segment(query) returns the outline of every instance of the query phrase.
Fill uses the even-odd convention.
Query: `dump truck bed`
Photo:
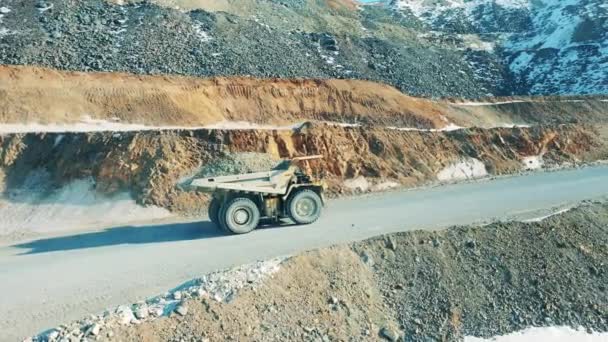
[[[275,170],[271,171],[243,174],[230,176],[213,177],[194,179],[191,183],[191,187],[208,192],[212,192],[219,189],[252,192],[271,194],[285,194],[290,180],[293,175],[293,170]]]

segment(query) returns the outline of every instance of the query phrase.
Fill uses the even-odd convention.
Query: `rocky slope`
[[[449,132],[408,131],[369,127],[343,127],[307,124],[295,131],[235,130],[194,130],[127,132],[13,134],[0,136],[0,167],[5,195],[17,191],[27,183],[29,178],[43,170],[52,189],[58,189],[80,179],[93,179],[97,193],[109,195],[127,191],[141,204],[161,206],[172,210],[198,214],[205,200],[202,194],[181,191],[177,186],[179,181],[218,161],[226,153],[256,152],[266,154],[274,158],[313,154],[321,154],[325,157],[320,163],[312,165],[314,172],[324,173],[333,194],[368,191],[368,187],[347,182],[362,177],[369,186],[389,182],[410,186],[441,180],[451,181],[483,176],[515,173],[528,169],[608,159],[607,139],[591,126],[566,125],[525,128],[468,129]]]
[[[594,0],[542,1],[519,0],[508,1],[500,0],[493,1],[483,0],[465,1],[459,0],[439,1],[409,0],[392,0],[391,5],[399,11],[424,21],[439,39],[453,39],[463,41],[477,37],[481,40],[480,48],[498,56],[508,68],[513,78],[513,89],[517,92],[533,94],[605,94],[608,90],[608,85],[605,81],[608,77],[608,7],[605,2]]]
[[[130,2],[122,5],[95,0],[74,1],[64,0],[10,0],[0,22],[0,63],[49,66],[71,70],[127,71],[142,74],[175,74],[205,76],[235,76],[249,75],[260,77],[355,78],[382,81],[414,95],[442,96],[453,95],[472,97],[487,94],[478,88],[497,88],[474,78],[472,68],[458,51],[417,39],[410,31],[407,24],[393,17],[387,8],[381,14],[361,12],[350,1],[243,1],[223,1],[216,5],[204,0],[197,9],[185,10],[161,6],[151,2]],[[203,10],[220,9],[226,4],[228,12]],[[368,33],[378,29],[382,34]]]
[[[127,1],[11,0],[4,3],[0,19],[0,63],[49,66],[69,70],[126,71],[141,74],[175,74],[205,76],[230,76],[332,78],[348,78],[372,80],[390,84],[411,95],[438,97],[452,96],[474,98],[484,96],[521,94],[605,94],[608,90],[606,82],[607,59],[607,8],[598,0],[572,0],[559,2],[522,0],[514,1],[448,1],[394,0],[391,4],[362,6],[349,0],[253,1],[156,0],[152,1]]]
[[[363,340],[368,341],[460,341],[468,335],[489,338],[532,327],[565,326],[597,333],[608,332],[607,272],[605,262],[607,255],[608,204],[597,202],[585,204],[566,213],[533,223],[499,222],[485,226],[457,227],[438,232],[420,231],[394,234],[348,245],[309,252],[281,261],[274,260],[206,276],[163,296],[113,310],[62,326],[34,339],[40,341],[52,334],[51,342],[65,336],[103,340],[142,341],[298,340],[307,341]],[[579,338],[589,336],[581,331]]]

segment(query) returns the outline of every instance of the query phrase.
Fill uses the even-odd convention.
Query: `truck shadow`
[[[28,250],[18,254],[23,255],[103,247],[122,245],[152,244],[157,243],[194,240],[221,237],[228,235],[218,230],[211,222],[205,221],[203,222],[183,223],[136,227],[132,226],[116,227],[100,231],[86,233],[68,236],[63,236],[36,240],[14,245],[12,247]]]

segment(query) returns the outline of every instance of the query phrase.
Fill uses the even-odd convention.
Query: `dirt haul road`
[[[304,227],[287,227],[263,229],[244,236],[222,236],[207,223],[177,223],[153,226],[111,228],[101,231],[73,232],[68,236],[56,236],[0,247],[1,298],[0,329],[2,340],[12,341],[120,304],[135,302],[171,289],[184,281],[218,269],[299,251],[362,239],[390,232],[419,229],[438,229],[458,224],[479,223],[499,219],[528,219],[545,216],[580,200],[604,197],[608,194],[608,166],[601,166],[460,184],[331,201],[323,218],[316,224]]]

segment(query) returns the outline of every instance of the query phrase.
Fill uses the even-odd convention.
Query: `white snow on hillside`
[[[532,94],[554,93],[559,94],[588,94],[608,92],[608,55],[608,11],[599,1],[565,0],[560,1],[542,0],[534,3],[531,9],[532,26],[529,33],[512,35],[504,45],[505,50],[514,57],[510,63],[510,69],[514,74],[530,84]],[[603,25],[603,28],[595,28],[600,31],[601,38],[589,40],[580,35],[591,34],[583,25]]]
[[[168,210],[158,207],[143,207],[137,204],[129,194],[125,192],[111,196],[104,196],[96,193],[94,180],[88,179],[77,180],[59,189],[53,190],[49,188],[48,174],[43,171],[31,173],[24,187],[9,191],[7,195],[0,196],[0,237],[13,234],[26,233],[50,233],[88,227],[106,227],[167,218],[173,216]]]
[[[0,134],[35,133],[67,133],[90,132],[121,132],[144,131],[169,130],[186,130],[207,129],[230,130],[292,130],[300,127],[302,123],[282,126],[261,124],[239,121],[222,121],[207,125],[201,126],[182,126],[162,125],[158,126],[121,122],[118,120],[113,120],[93,119],[89,117],[83,117],[79,122],[58,124],[54,123],[50,124],[32,123],[8,123],[0,124]]]
[[[568,207],[566,208],[560,209],[549,214],[521,221],[527,223],[540,222],[545,220],[554,216],[560,215],[569,211],[572,210],[572,207]]]
[[[479,160],[474,158],[468,158],[455,163],[449,165],[440,171],[437,175],[437,179],[442,182],[447,182],[480,178],[486,177],[488,174],[485,164]]]
[[[417,16],[425,16],[429,18],[434,18],[450,10],[462,10],[465,14],[470,14],[480,6],[495,3],[501,7],[510,8],[527,8],[531,5],[529,0],[461,0],[442,0],[438,1],[420,0],[399,0],[395,2],[395,6],[400,9],[408,9]]]
[[[497,337],[490,339],[486,339],[474,337],[465,337],[465,342],[538,342],[542,341],[561,342],[570,342],[574,341],[579,342],[604,342],[608,341],[608,333],[594,333],[590,334],[581,330],[576,330],[566,327],[547,327],[545,328],[531,328],[521,332],[517,332],[507,335]]]
[[[439,0],[399,0],[392,3],[396,9],[410,12],[446,35],[456,35],[447,28],[452,26],[473,30],[477,33],[492,33],[496,35],[494,43],[504,51],[502,58],[520,84],[527,85],[530,94],[608,94],[608,14],[608,3],[604,0]],[[515,21],[520,22],[517,27],[510,25]],[[486,35],[486,39],[493,39]]]
[[[578,0],[567,0],[549,4],[545,3],[545,7],[538,8],[533,18],[534,28],[536,34],[526,39],[521,39],[506,45],[507,48],[521,50],[525,49],[544,48],[550,48],[559,49],[565,45],[570,43],[575,30],[582,20],[579,16],[564,9],[569,6],[577,6]]]

